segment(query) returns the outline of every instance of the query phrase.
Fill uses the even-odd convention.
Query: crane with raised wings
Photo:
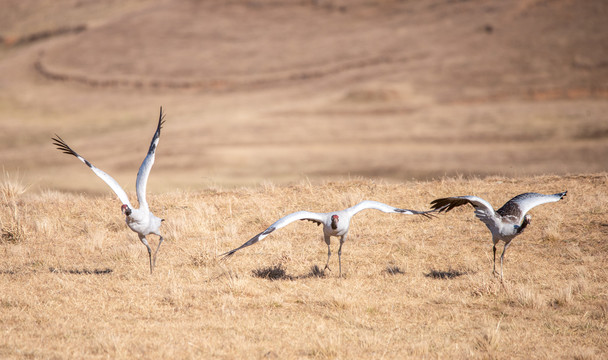
[[[137,175],[136,184],[136,191],[140,209],[136,209],[132,206],[126,193],[117,182],[108,174],[94,166],[88,161],[77,153],[58,135],[52,139],[54,144],[61,151],[65,153],[76,157],[85,164],[114,191],[122,203],[121,209],[125,217],[126,223],[130,229],[138,234],[140,240],[146,247],[149,253],[150,265],[150,273],[152,273],[156,262],[156,257],[161,245],[163,241],[163,237],[160,233],[160,227],[163,219],[157,217],[150,211],[146,198],[146,188],[149,175],[155,159],[155,152],[158,144],[162,126],[164,123],[164,117],[161,106],[158,123],[147,154],[140,167]],[[150,233],[159,236],[159,242],[156,251],[152,255],[152,250],[146,238]]]
[[[563,192],[550,195],[535,193],[525,193],[518,195],[511,199],[499,209],[495,211],[490,203],[480,197],[474,196],[463,196],[449,197],[436,199],[431,202],[431,208],[440,212],[447,212],[455,208],[463,205],[470,204],[474,207],[476,217],[486,224],[492,235],[494,261],[493,270],[493,274],[496,274],[495,264],[496,256],[496,245],[499,241],[503,241],[505,245],[500,258],[500,263],[501,267],[500,274],[501,282],[503,279],[503,262],[505,253],[514,238],[523,232],[526,227],[531,223],[531,217],[527,212],[539,205],[552,202],[557,202],[567,195],[567,191]]]

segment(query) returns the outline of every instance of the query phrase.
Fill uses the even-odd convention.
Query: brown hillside
[[[158,107],[163,105],[168,115],[149,189],[154,192],[181,187],[258,184],[267,179],[280,183],[360,176],[398,180],[455,175],[506,175],[561,174],[604,171],[608,168],[608,101],[608,5],[603,1],[520,1],[502,2],[468,1],[135,1],[105,2],[67,0],[44,2],[8,0],[0,18],[0,33],[5,43],[0,52],[0,161],[8,171],[18,171],[37,188],[106,191],[105,186],[73,160],[54,151],[49,139],[56,132],[92,162],[130,187],[152,134]]]

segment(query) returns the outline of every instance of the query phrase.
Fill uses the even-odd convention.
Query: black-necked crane
[[[476,196],[461,196],[441,198],[431,201],[431,208],[440,212],[447,212],[459,206],[470,204],[474,207],[477,218],[484,222],[492,234],[493,250],[494,257],[493,274],[496,274],[495,266],[496,250],[496,245],[499,241],[503,241],[505,245],[500,258],[501,262],[501,268],[500,272],[501,282],[503,279],[503,262],[505,253],[510,244],[513,239],[524,231],[531,221],[531,217],[527,212],[539,205],[552,202],[557,202],[567,195],[567,191],[550,195],[535,193],[524,193],[516,196],[503,205],[501,208],[495,211],[489,202]]]
[[[140,167],[137,175],[136,184],[136,191],[139,204],[139,209],[135,209],[131,204],[126,193],[116,181],[116,180],[103,171],[94,166],[68,146],[62,138],[57,135],[52,139],[54,144],[60,150],[65,153],[76,157],[85,164],[113,190],[122,203],[121,209],[126,218],[126,223],[130,229],[138,234],[140,240],[146,247],[149,253],[150,265],[150,273],[152,273],[156,262],[156,257],[161,245],[163,241],[163,237],[160,233],[160,227],[163,219],[157,217],[150,211],[146,198],[146,188],[149,175],[155,159],[155,152],[158,144],[162,126],[164,123],[164,117],[161,106],[158,123],[147,154]],[[152,250],[146,238],[150,233],[159,236],[159,242],[156,250],[152,256]]]

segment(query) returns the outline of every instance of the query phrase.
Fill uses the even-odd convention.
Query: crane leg
[[[325,236],[325,241],[327,245],[328,249],[328,255],[326,264],[324,270],[327,269],[330,271],[332,270],[329,267],[329,262],[331,255],[330,242],[330,238],[329,236]]]
[[[496,245],[494,242],[493,249],[493,258],[494,256],[493,265],[493,275],[495,275],[497,273],[495,268],[496,258]]]
[[[342,246],[344,242],[345,238],[345,236],[343,236],[340,240],[340,244],[338,252],[339,260],[339,277],[341,277],[341,252]]]
[[[500,260],[501,260],[501,269],[500,274],[501,278],[501,282],[503,282],[503,261],[505,253],[507,249],[510,244],[510,242],[509,242],[505,244],[503,252],[502,252]]]
[[[150,272],[152,275],[153,269],[152,256],[152,252],[151,248],[148,243],[145,237],[144,236],[140,236],[140,239],[142,243],[146,246],[148,251],[150,262]]]
[[[156,251],[155,250],[152,262],[152,268],[155,267],[156,260],[157,254],[163,241],[164,240],[162,236],[159,235],[159,242]]]

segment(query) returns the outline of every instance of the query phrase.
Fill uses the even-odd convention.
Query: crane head
[[[122,213],[126,215],[126,216],[130,216],[132,211],[127,204],[123,204],[121,208]]]
[[[339,221],[339,216],[334,214],[334,215],[331,216],[331,228],[335,230]]]
[[[524,230],[531,222],[531,215],[527,214],[524,217],[524,218],[521,225],[519,226],[516,225],[516,229],[518,234],[524,231]]]

